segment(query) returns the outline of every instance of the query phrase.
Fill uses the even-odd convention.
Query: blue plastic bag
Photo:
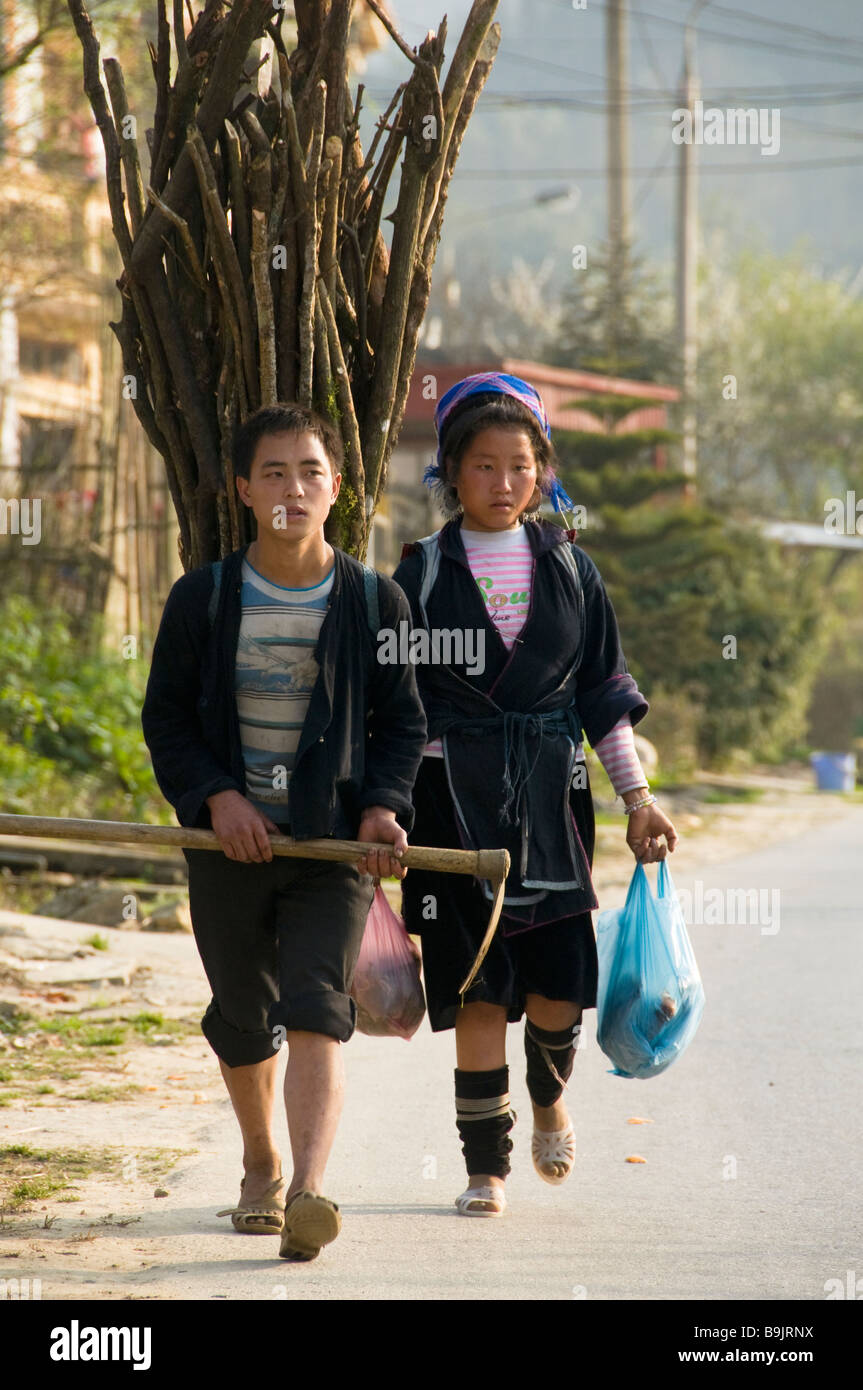
[[[598,984],[597,1009],[597,1041],[603,1052],[615,1065],[615,1074],[644,1080],[659,1075],[686,1049],[695,1034],[703,1012],[704,989],[666,862],[659,862],[657,897],[653,896],[643,864],[637,863],[623,909],[602,911],[597,920]]]

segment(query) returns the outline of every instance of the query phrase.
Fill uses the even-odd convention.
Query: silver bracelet
[[[651,793],[637,801],[628,805],[624,805],[622,812],[628,816],[635,810],[654,804],[656,801],[656,796]]]

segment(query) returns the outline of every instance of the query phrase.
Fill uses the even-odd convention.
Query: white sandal
[[[534,1128],[532,1139],[532,1154],[534,1166],[540,1177],[549,1184],[558,1185],[566,1180],[571,1174],[574,1164],[576,1152],[576,1137],[571,1121],[565,1130],[546,1132]],[[563,1173],[548,1173],[543,1165],[550,1164],[566,1165]]]
[[[502,1215],[506,1206],[506,1201],[503,1189],[490,1186],[481,1186],[474,1188],[469,1188],[455,1199],[455,1205],[459,1213],[466,1216],[479,1217],[497,1217]]]

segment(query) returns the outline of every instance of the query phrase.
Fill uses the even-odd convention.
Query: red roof
[[[445,363],[417,360],[411,381],[404,417],[404,425],[432,425],[435,402],[454,384],[467,376],[486,371],[500,371],[521,377],[535,386],[542,396],[552,429],[596,430],[596,418],[590,411],[590,397],[599,393],[644,398],[645,407],[632,413],[619,427],[624,433],[633,428],[663,427],[666,420],[666,405],[680,399],[680,391],[672,386],[608,376],[593,372],[560,368],[521,359],[497,358],[471,363]],[[570,402],[583,400],[586,408],[571,407]],[[433,395],[429,394],[430,378],[434,378]]]

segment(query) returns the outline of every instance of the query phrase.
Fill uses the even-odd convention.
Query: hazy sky
[[[699,206],[704,233],[725,227],[735,239],[781,251],[807,237],[809,262],[831,272],[863,265],[860,228],[863,217],[863,4],[858,0],[756,0],[711,0],[697,18],[697,60],[704,107],[756,107],[779,137],[779,151],[771,157],[753,145],[701,145],[697,150],[700,173]],[[604,76],[605,5],[593,0],[577,11],[571,0],[501,0],[498,11],[503,43],[465,141],[449,203],[439,257],[480,258],[505,265],[515,253],[537,261],[546,253],[568,263],[572,244],[602,239],[606,231]],[[634,227],[639,247],[664,262],[674,254],[675,170],[680,149],[671,138],[682,61],[684,21],[692,9],[691,0],[629,0],[629,79],[633,104],[629,121]],[[392,0],[403,34],[414,45],[448,13],[450,56],[470,0]],[[408,62],[392,44],[370,63],[366,76],[369,109],[407,75]],[[569,186],[575,187],[574,202],[536,207],[536,195]]]

